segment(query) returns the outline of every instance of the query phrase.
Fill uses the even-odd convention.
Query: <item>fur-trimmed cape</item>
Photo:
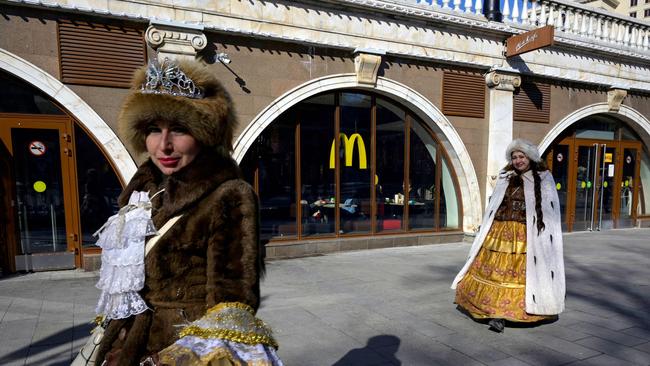
[[[257,309],[260,301],[259,279],[262,268],[262,249],[259,243],[258,204],[257,197],[250,185],[242,180],[236,162],[226,155],[221,155],[205,150],[194,161],[177,173],[165,177],[150,160],[140,167],[120,197],[120,204],[124,205],[133,191],[147,191],[152,194],[164,188],[164,192],[153,199],[152,219],[158,229],[172,217],[183,214],[179,221],[161,238],[145,259],[146,281],[140,293],[152,310],[127,319],[110,321],[98,353],[98,365],[110,351],[117,365],[137,365],[143,357],[155,353],[177,341],[178,325],[183,325],[204,315],[207,309],[221,302],[242,302]],[[123,327],[127,333],[123,340],[119,336]]]

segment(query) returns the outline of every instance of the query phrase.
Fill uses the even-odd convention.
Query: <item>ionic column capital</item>
[[[166,58],[174,59],[183,58],[195,59],[197,53],[205,48],[207,44],[207,38],[203,32],[203,26],[185,24],[181,23],[164,21],[156,20],[158,21],[152,21],[145,34],[145,39],[148,45],[157,51],[159,60]]]
[[[494,89],[508,91],[512,91],[521,85],[521,77],[518,73],[514,72],[507,71],[501,70],[490,70],[485,76],[486,83],[489,88]]]

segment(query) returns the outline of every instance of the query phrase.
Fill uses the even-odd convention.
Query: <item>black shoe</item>
[[[502,333],[504,331],[505,325],[505,320],[500,318],[495,318],[497,319],[491,319],[488,323],[490,331],[491,330],[498,333]]]

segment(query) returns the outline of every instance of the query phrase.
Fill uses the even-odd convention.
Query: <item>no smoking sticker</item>
[[[40,156],[44,155],[47,149],[44,143],[40,141],[31,141],[28,148],[30,152],[30,153],[36,156]]]

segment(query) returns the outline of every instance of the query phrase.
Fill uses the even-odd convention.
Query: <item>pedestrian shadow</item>
[[[356,366],[382,364],[402,365],[401,361],[396,356],[397,351],[401,342],[397,336],[384,334],[369,338],[365,347],[353,349],[348,352],[339,360],[332,365],[335,366]]]
[[[59,351],[61,352],[51,352],[52,349],[59,348],[64,344],[75,344],[79,348],[83,345],[78,341],[89,336],[91,330],[94,326],[89,323],[71,327],[64,329],[32,343],[16,349],[9,353],[5,354],[0,354],[0,365],[10,364],[14,364],[26,361],[28,357],[32,358],[42,353],[47,352],[46,357],[50,360],[48,365],[55,366],[68,366],[70,363],[70,356],[75,357],[79,350],[75,348],[71,354],[70,349]]]

